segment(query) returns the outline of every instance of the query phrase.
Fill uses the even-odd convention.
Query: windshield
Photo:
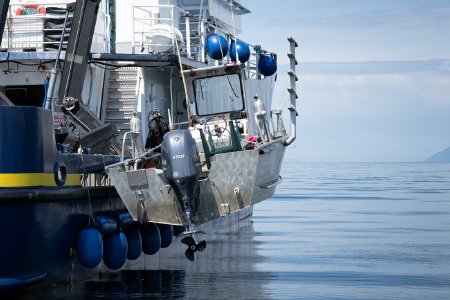
[[[242,111],[244,108],[244,100],[240,77],[238,74],[227,75],[204,78],[194,80],[195,98],[197,114],[201,116],[204,115],[209,115],[218,114],[235,111]]]

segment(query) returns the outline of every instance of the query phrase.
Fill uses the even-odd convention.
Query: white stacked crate
[[[9,51],[13,52],[28,51],[44,51],[44,22],[45,18],[44,15],[27,15],[23,16],[15,16],[10,19],[11,23],[11,31],[6,36],[9,40]],[[2,38],[2,49],[4,43]],[[7,42],[7,39],[4,40]]]

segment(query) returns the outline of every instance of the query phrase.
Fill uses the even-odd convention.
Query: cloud
[[[285,54],[288,50],[286,37],[292,35],[301,46],[295,51],[299,62],[297,73],[300,79],[297,86],[299,111],[297,148],[289,151],[288,156],[307,161],[421,161],[438,150],[450,147],[450,40],[447,35],[450,30],[450,2],[446,0],[338,0],[282,0],[273,9],[273,1],[259,0],[257,5],[248,0],[244,2],[254,13],[244,19],[244,33],[249,36],[244,40],[252,41],[278,53],[279,63],[278,79],[274,95],[274,103],[286,108],[289,96],[285,91],[287,78],[288,60]],[[288,119],[284,120],[288,128]]]
[[[303,1],[296,1],[296,4],[291,4],[292,8],[296,7],[296,15],[291,17],[280,17],[276,14],[268,18],[271,25],[284,27],[293,25],[301,27],[356,28],[384,27],[417,28],[430,27],[439,28],[450,25],[450,21],[448,17],[450,13],[450,3],[447,1],[419,1],[415,0],[403,1],[378,1],[374,2],[362,1],[356,3],[353,1],[339,1],[337,8],[335,1],[322,1],[313,4]],[[323,9],[323,7],[328,5],[329,9]],[[268,21],[266,17],[264,21]]]
[[[249,42],[261,44],[269,50],[285,53],[288,48],[286,37],[290,35],[294,36],[299,43],[299,60],[306,61],[359,61],[382,60],[407,60],[449,58],[450,48],[450,40],[447,35],[450,30],[450,1],[416,0],[379,0],[375,1],[365,0],[358,1],[350,0],[279,1],[275,11],[269,1],[261,0],[256,4],[248,5],[254,13],[243,18],[244,38]],[[287,61],[283,53],[280,59]]]
[[[291,156],[300,158],[305,161],[421,161],[438,149],[448,147],[450,143],[450,79],[450,73],[446,70],[442,71],[442,65],[447,65],[445,59],[436,61],[410,62],[414,66],[399,68],[397,73],[391,65],[403,66],[406,62],[384,62],[334,63],[330,63],[328,69],[322,73],[317,70],[308,74],[308,67],[300,70],[300,81],[296,89],[301,99],[298,104],[300,115],[298,126],[299,136],[296,149]],[[280,99],[286,76],[280,73],[275,98]],[[366,64],[370,66],[381,64],[375,68],[364,68]],[[350,71],[342,72],[342,68]]]
[[[301,64],[302,73],[307,74],[333,74],[337,75],[374,74],[402,74],[420,72],[436,72],[450,75],[450,60],[446,59],[434,59],[432,60],[392,61],[380,61],[358,62],[306,62]]]

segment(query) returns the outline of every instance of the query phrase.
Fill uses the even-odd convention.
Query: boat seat
[[[238,151],[242,151],[242,147],[240,141],[239,136],[235,128],[234,124],[232,120],[229,121],[230,141],[230,145],[222,147],[216,147],[212,138],[211,134],[208,134],[208,140],[206,139],[205,134],[202,129],[199,129],[206,162],[208,169],[210,169],[211,165],[211,157],[217,154],[232,152]]]

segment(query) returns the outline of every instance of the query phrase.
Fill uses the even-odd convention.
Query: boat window
[[[196,79],[193,83],[194,85],[196,107],[197,115],[201,116],[225,113],[235,111],[242,111],[244,108],[244,101],[243,90],[239,74],[232,74],[227,75]]]

